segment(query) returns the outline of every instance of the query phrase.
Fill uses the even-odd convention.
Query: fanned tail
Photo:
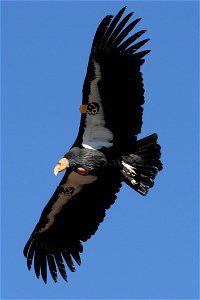
[[[158,172],[162,170],[162,164],[160,159],[161,155],[161,148],[157,141],[158,136],[155,133],[142,139],[137,141],[137,149],[134,154],[130,154],[129,156],[122,156],[122,171],[121,171],[124,176],[124,181],[131,187],[142,195],[147,195],[149,188],[153,187],[155,177]]]

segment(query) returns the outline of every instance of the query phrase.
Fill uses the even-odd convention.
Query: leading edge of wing
[[[33,261],[36,276],[39,278],[41,275],[45,283],[47,282],[47,268],[49,268],[53,280],[57,283],[58,271],[66,282],[67,280],[66,264],[73,273],[75,270],[73,258],[79,266],[81,262],[80,253],[84,250],[80,241],[85,241],[91,237],[96,231],[99,225],[103,220],[105,216],[105,210],[109,208],[114,202],[116,198],[116,194],[119,190],[121,186],[121,173],[108,171],[97,176],[91,175],[80,175],[73,172],[64,177],[50,200],[43,211],[40,219],[28,241],[24,249],[24,254],[27,259],[27,266],[30,271]],[[68,190],[70,186],[74,188],[74,192],[70,195],[72,189]]]

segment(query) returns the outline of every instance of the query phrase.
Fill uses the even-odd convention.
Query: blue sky
[[[17,2],[3,1],[2,6],[2,113],[3,127],[2,170],[2,298],[17,299],[97,299],[198,299],[198,128],[198,2],[187,1],[107,1]],[[128,12],[135,11],[135,18],[143,17],[136,30],[147,29],[145,37],[151,39],[146,48],[153,50],[147,57],[142,69],[144,77],[145,91],[144,122],[141,137],[157,131],[162,148],[164,169],[157,177],[155,186],[145,198],[124,185],[115,204],[108,212],[105,220],[94,237],[84,244],[81,267],[77,267],[76,273],[68,274],[68,285],[60,277],[57,285],[49,278],[47,286],[37,279],[32,271],[28,272],[22,250],[39,217],[41,212],[61,178],[53,175],[53,167],[57,161],[73,143],[79,126],[79,108],[82,98],[81,92],[93,36],[100,21],[107,14],[115,14],[126,4]]]

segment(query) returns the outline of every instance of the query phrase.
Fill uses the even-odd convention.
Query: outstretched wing
[[[120,173],[116,171],[107,170],[98,175],[80,175],[72,171],[67,171],[64,176],[49,202],[44,209],[41,215],[40,219],[28,241],[24,249],[24,254],[27,259],[27,264],[30,271],[33,260],[36,275],[39,279],[40,273],[45,283],[47,280],[47,267],[49,267],[50,272],[54,281],[57,282],[57,268],[62,276],[67,282],[67,276],[65,268],[65,262],[71,271],[75,271],[72,257],[79,265],[81,262],[79,254],[83,249],[80,241],[85,241],[91,237],[96,231],[99,225],[103,220],[105,216],[105,212],[114,202],[116,198],[116,194],[119,190],[121,186],[121,177]]]
[[[140,133],[142,124],[142,117],[144,98],[144,92],[142,75],[140,71],[140,68],[144,61],[143,57],[149,52],[149,50],[138,52],[136,51],[149,40],[147,39],[138,42],[134,42],[146,31],[144,30],[135,33],[129,36],[129,34],[135,26],[141,19],[135,19],[126,26],[133,13],[130,13],[122,19],[122,15],[125,10],[124,6],[114,18],[109,15],[104,18],[97,29],[93,42],[86,75],[83,87],[83,101],[80,109],[82,113],[78,137],[75,143],[86,148],[101,149],[103,146],[108,148],[113,146],[118,149],[123,150],[124,145],[128,145],[129,141],[133,142],[133,137]]]

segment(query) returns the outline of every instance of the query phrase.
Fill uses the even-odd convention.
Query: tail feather
[[[129,156],[122,156],[122,173],[124,176],[124,181],[130,186],[142,195],[147,195],[149,188],[152,188],[154,184],[154,180],[157,173],[162,170],[162,164],[160,160],[161,154],[161,148],[157,141],[157,134],[153,134],[142,139],[137,141],[137,148],[134,154],[130,154]]]

